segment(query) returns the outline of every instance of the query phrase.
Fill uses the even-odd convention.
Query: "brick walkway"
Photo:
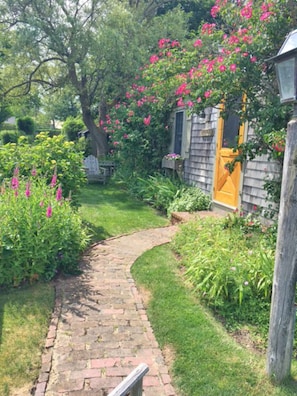
[[[88,395],[105,396],[140,363],[146,363],[150,370],[144,378],[144,396],[176,396],[166,365],[153,333],[140,297],[130,273],[130,269],[135,260],[145,251],[169,241],[176,231],[176,225],[163,228],[151,229],[107,240],[92,247],[84,258],[82,276],[59,279],[56,288],[56,305],[49,330],[42,362],[42,367],[34,396],[83,396]]]

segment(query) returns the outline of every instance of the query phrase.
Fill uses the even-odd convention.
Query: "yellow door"
[[[239,202],[239,196],[241,173],[241,167],[240,163],[236,163],[234,170],[231,174],[226,168],[226,164],[233,161],[233,160],[238,154],[237,150],[234,153],[234,148],[237,143],[242,143],[244,136],[244,124],[240,124],[240,118],[236,115],[231,113],[224,119],[220,116],[218,123],[218,128],[216,152],[214,187],[214,191],[213,200],[221,204],[229,206],[237,209]]]

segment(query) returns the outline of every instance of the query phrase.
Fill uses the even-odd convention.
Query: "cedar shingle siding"
[[[212,110],[209,121],[196,115],[192,117],[192,129],[189,154],[189,158],[185,161],[184,174],[185,181],[200,188],[204,192],[210,194],[212,193],[213,179],[215,155],[215,135],[217,120],[217,114],[216,110]]]
[[[198,187],[204,192],[212,196],[214,173],[217,129],[218,113],[218,109],[208,109],[208,115],[202,118],[196,115],[192,116],[192,122],[189,152],[188,158],[185,159],[184,168],[184,178],[187,183]],[[252,212],[255,205],[259,207],[268,208],[269,203],[265,201],[266,191],[262,188],[266,178],[278,177],[280,170],[279,163],[268,161],[267,156],[263,155],[251,161],[244,163],[242,167],[242,181],[240,191],[240,200],[242,209],[247,212]],[[248,128],[247,134],[249,139],[253,134],[253,130]]]

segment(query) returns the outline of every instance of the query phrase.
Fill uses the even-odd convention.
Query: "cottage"
[[[189,116],[184,109],[177,109],[174,114],[173,130],[170,151],[181,155],[184,159],[183,179],[191,185],[197,186],[212,197],[213,207],[227,211],[234,210],[240,208],[247,212],[251,212],[255,206],[268,209],[270,204],[266,200],[266,192],[264,188],[265,180],[280,176],[280,167],[278,163],[269,161],[266,154],[251,161],[247,161],[242,165],[237,163],[232,174],[226,168],[226,164],[232,161],[236,155],[233,149],[236,141],[243,142],[253,136],[253,130],[248,124],[240,125],[238,116],[232,115],[223,119],[221,115],[221,108],[206,108],[203,114]]]

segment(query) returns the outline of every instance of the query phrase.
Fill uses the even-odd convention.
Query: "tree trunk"
[[[108,152],[107,138],[106,134],[102,129],[98,127],[93,119],[90,108],[90,95],[87,88],[87,76],[82,76],[79,81],[77,71],[74,63],[70,63],[68,66],[68,71],[69,79],[74,87],[77,89],[81,106],[83,120],[90,134],[91,139],[92,143],[92,154],[97,157],[101,156],[105,156]]]
[[[85,110],[84,109],[82,105],[83,120],[89,131],[92,142],[92,154],[96,156],[97,157],[101,156],[105,156],[108,152],[107,137],[104,131],[96,125],[89,111]]]

